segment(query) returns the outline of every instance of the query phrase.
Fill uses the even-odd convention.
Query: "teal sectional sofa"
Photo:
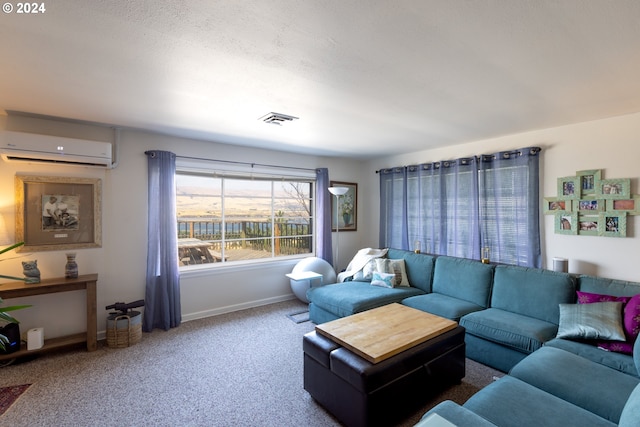
[[[440,404],[427,413],[425,417],[435,412],[459,426],[493,425],[502,426],[640,426],[640,339],[636,339],[632,355],[598,348],[596,340],[557,337],[559,329],[564,330],[569,322],[569,309],[578,308],[578,294],[602,295],[608,301],[615,299],[632,300],[640,307],[640,283],[588,276],[578,276],[545,270],[504,265],[484,264],[474,260],[420,254],[389,248],[387,258],[403,259],[410,286],[402,289],[373,286],[367,282],[345,282],[311,289],[308,293],[311,321],[321,323],[386,304],[396,302],[458,321],[465,329],[466,356],[509,374],[479,391],[462,406],[449,401]],[[640,308],[636,308],[635,318],[640,320]],[[612,304],[621,308],[623,302]]]
[[[506,372],[514,365],[556,335],[558,324],[558,304],[575,302],[576,283],[573,277],[568,274],[544,270],[502,265],[484,264],[475,260],[415,253],[391,248],[387,253],[388,259],[403,259],[408,280],[411,286],[389,288],[373,286],[368,281],[349,281],[310,289],[307,293],[311,321],[319,324],[397,301],[408,306],[457,321],[466,328],[467,357]]]

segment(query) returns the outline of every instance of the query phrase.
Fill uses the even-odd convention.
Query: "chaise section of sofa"
[[[507,372],[518,362],[556,336],[559,322],[559,304],[576,302],[576,283],[569,274],[525,267],[498,265],[495,269],[490,305],[488,309],[467,314],[460,319],[460,325],[466,328],[467,357],[502,371]]]
[[[311,288],[307,293],[309,304],[310,321],[319,324],[392,303],[401,301],[407,298],[424,294],[430,291],[435,257],[424,254],[418,254],[408,251],[393,249],[388,249],[387,259],[403,259],[407,278],[410,286],[404,286],[391,288],[375,286],[368,282],[350,281]]]
[[[640,378],[620,372],[567,351],[553,347],[543,347],[530,355],[515,366],[508,374],[523,381],[612,422],[618,424],[623,408],[631,393],[640,383]]]
[[[426,294],[403,299],[402,304],[443,317],[456,321],[466,314],[486,309],[488,305],[493,280],[494,266],[489,264],[484,264],[475,260],[442,256],[436,258],[431,292]]]
[[[471,397],[463,406],[467,409],[498,426],[537,427],[566,427],[570,426],[611,427],[616,424],[560,398],[537,388],[514,377],[506,376],[489,385]]]
[[[425,414],[423,420],[433,414],[437,414],[458,427],[496,426],[503,427],[567,427],[571,426],[608,427],[640,427],[640,385],[636,386],[624,404],[618,425],[591,412],[511,376],[506,376],[484,388],[473,396],[462,406],[450,401],[441,402]]]

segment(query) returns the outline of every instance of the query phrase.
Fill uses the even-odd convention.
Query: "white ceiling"
[[[124,0],[82,1],[46,1],[44,14],[0,14],[0,107],[4,109],[149,130],[192,138],[305,153],[366,158],[443,146],[640,111],[640,1],[634,0],[270,0]],[[258,118],[272,111],[300,118],[281,127],[262,123]]]

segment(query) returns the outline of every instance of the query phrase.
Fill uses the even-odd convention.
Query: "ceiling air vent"
[[[275,125],[282,126],[283,123],[292,121],[298,119],[298,117],[291,116],[279,113],[271,112],[259,118],[261,120],[266,123]]]

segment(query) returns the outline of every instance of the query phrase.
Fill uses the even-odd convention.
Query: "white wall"
[[[0,211],[11,229],[14,225],[14,176],[18,173],[23,174],[101,178],[103,182],[102,195],[102,221],[103,243],[101,248],[76,250],[80,274],[98,273],[98,323],[99,337],[104,335],[107,312],[103,307],[117,301],[130,301],[144,298],[146,258],[147,214],[147,172],[145,151],[154,149],[171,151],[179,155],[307,168],[328,167],[331,180],[361,183],[362,162],[345,159],[299,155],[275,151],[251,149],[201,141],[190,140],[130,130],[122,130],[119,146],[119,165],[111,170],[89,168],[17,163],[0,161]],[[284,261],[248,267],[228,267],[206,271],[191,272],[181,276],[181,296],[183,321],[286,299],[293,298],[288,280],[284,275],[290,271],[297,261]],[[84,291],[8,300],[4,304],[27,303],[35,306],[17,313],[23,331],[36,326],[44,326],[46,338],[82,331],[85,323]],[[0,129],[15,130],[108,141],[113,138],[112,130],[91,126],[61,125],[42,120],[31,120],[0,117]],[[26,259],[37,259],[43,278],[64,277],[65,251],[33,252]],[[357,232],[340,232],[342,269],[360,246],[366,230],[360,226]],[[3,274],[22,276],[21,259],[9,259],[6,253],[0,266]],[[359,221],[363,214],[358,212]]]
[[[0,211],[11,228],[14,224],[14,177],[16,173],[103,178],[103,247],[76,251],[80,273],[98,273],[98,331],[104,331],[107,305],[117,301],[129,301],[144,298],[146,254],[146,150],[156,149],[173,151],[179,155],[295,166],[304,168],[329,167],[331,180],[358,183],[358,232],[340,232],[340,268],[344,267],[359,248],[378,245],[379,196],[377,168],[448,159],[534,145],[544,148],[541,159],[541,196],[555,196],[557,178],[572,175],[578,170],[602,169],[604,178],[632,178],[632,193],[638,193],[640,148],[640,113],[602,120],[525,133],[434,150],[421,151],[364,162],[335,158],[308,156],[265,150],[259,150],[177,138],[136,131],[123,131],[118,168],[108,171],[86,168],[34,165],[0,162]],[[218,269],[212,272],[189,273],[181,278],[182,312],[185,320],[229,311],[293,297],[284,274],[290,271],[294,263],[282,262],[259,267]],[[635,263],[640,252],[639,217],[629,217],[627,238],[558,235],[553,233],[553,217],[542,215],[543,255],[546,265],[550,265],[553,256],[569,257],[570,272],[593,274],[625,280],[640,280]],[[44,325],[47,338],[82,331],[85,320],[83,291],[6,301],[11,304],[20,302],[34,304],[33,308],[17,312],[23,330]],[[12,120],[0,116],[0,130],[5,129],[48,133],[62,136],[111,140],[112,130],[97,127],[64,125],[38,120]],[[43,278],[64,276],[65,251],[34,252],[28,259],[37,259]],[[10,259],[6,253],[0,265],[2,274],[22,276],[20,259]]]
[[[640,194],[639,182],[640,170],[640,113],[623,116],[513,135],[438,149],[427,150],[370,161],[367,165],[368,176],[378,178],[374,171],[382,168],[443,160],[507,150],[530,146],[539,146],[543,149],[540,164],[541,186],[541,227],[543,263],[547,266],[553,265],[551,259],[555,256],[569,258],[569,271],[573,273],[588,274],[624,280],[640,281],[637,265],[640,253],[640,216],[629,216],[627,220],[628,238],[621,238],[554,234],[553,216],[542,214],[542,197],[556,196],[557,178],[575,175],[578,170],[602,169],[602,178],[610,179],[621,178],[631,178],[631,193]],[[375,196],[364,200],[369,211],[368,226],[375,227],[379,219],[379,197]],[[377,245],[377,235],[372,233],[364,245]]]

